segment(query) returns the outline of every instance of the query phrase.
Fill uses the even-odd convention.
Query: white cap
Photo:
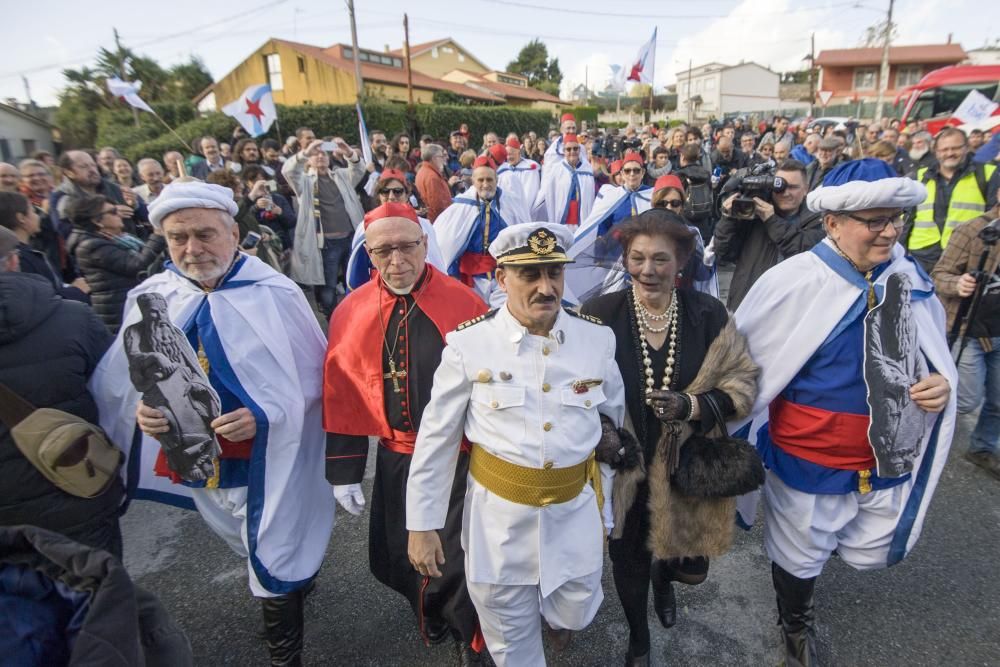
[[[502,230],[489,247],[489,252],[497,261],[498,266],[510,265],[561,264],[574,262],[565,254],[573,242],[573,233],[562,224],[547,222],[529,222],[509,226]]]
[[[191,208],[198,208],[222,210],[233,216],[237,214],[238,208],[234,200],[234,194],[231,189],[223,186],[196,181],[179,181],[167,185],[149,206],[149,219],[155,228],[160,228],[163,219],[175,211]]]

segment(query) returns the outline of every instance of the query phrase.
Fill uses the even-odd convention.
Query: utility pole
[[[28,80],[26,76],[22,75],[21,77],[24,88],[27,101],[27,105],[29,109],[35,109],[36,107],[31,95],[30,85]]]
[[[815,84],[815,33],[811,33],[811,44],[809,60],[809,114],[811,118],[814,114],[814,109],[813,107],[816,95]]]
[[[411,108],[414,104],[412,82],[412,75],[409,38],[408,23],[408,16],[404,12],[404,51],[406,67],[407,81],[408,101]]]
[[[893,26],[892,20],[894,0],[889,0],[889,5],[886,24],[883,39],[883,48],[881,66],[879,78],[878,92],[874,117],[874,123],[880,123],[883,115],[883,107],[890,71],[889,57],[891,37]]]
[[[113,27],[113,31],[117,53],[120,57],[119,64],[119,70],[121,78],[123,81],[127,80],[125,58],[117,29]],[[131,107],[135,126],[139,127],[140,123],[139,118],[138,111],[135,107]]]
[[[357,101],[361,103],[363,96],[363,81],[361,73],[360,58],[357,36],[356,20],[353,0],[346,0],[350,20],[352,44],[353,49],[356,86]]]

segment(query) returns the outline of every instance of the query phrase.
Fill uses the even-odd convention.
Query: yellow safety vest
[[[908,241],[908,249],[917,250],[929,247],[939,243],[942,249],[946,247],[952,233],[957,226],[980,216],[985,210],[986,203],[973,170],[961,178],[953,189],[947,212],[943,230],[939,230],[934,218],[934,209],[936,194],[936,179],[926,180],[927,199],[917,207],[913,228]],[[984,165],[985,180],[987,184],[996,169],[995,165]],[[923,182],[928,168],[924,167],[917,171],[917,180]]]

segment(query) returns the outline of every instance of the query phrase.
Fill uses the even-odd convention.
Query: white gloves
[[[339,505],[349,513],[356,516],[360,515],[364,510],[366,503],[360,483],[340,485],[333,485],[333,491],[334,497]]]

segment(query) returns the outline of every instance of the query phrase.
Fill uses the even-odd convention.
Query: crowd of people
[[[378,439],[369,526],[370,566],[375,578],[407,599],[424,642],[455,641],[457,664],[542,665],[545,642],[560,651],[600,610],[604,542],[630,633],[622,649],[627,665],[650,665],[649,590],[661,626],[677,623],[675,583],[699,585],[731,544],[735,512],[751,524],[758,495],[764,498],[765,537],[787,665],[816,665],[814,586],[832,553],[859,570],[891,566],[913,549],[950,446],[957,413],[975,420],[965,458],[1000,480],[1000,253],[997,242],[1000,135],[918,125],[732,120],[694,125],[586,129],[567,113],[550,133],[472,135],[464,124],[444,138],[370,131],[365,148],[302,126],[288,140],[202,137],[189,149],[131,162],[113,147],[39,154],[0,169],[0,392],[10,407],[0,412],[0,538],[36,558],[60,535],[71,549],[124,553],[118,517],[136,489],[182,496],[247,564],[250,591],[260,600],[271,665],[302,664],[305,603],[334,531],[334,505],[359,516],[368,505],[361,483],[372,437]],[[93,468],[87,447],[74,440],[78,455],[47,467],[17,425],[37,408],[54,408],[96,426],[128,457],[127,474]],[[191,662],[183,636],[161,611],[142,615],[158,632],[108,634],[109,643]],[[84,495],[57,473],[61,464],[108,477],[99,494]],[[24,656],[80,629],[47,632],[48,644],[4,642]],[[45,595],[73,599],[63,589],[38,583]],[[720,302],[719,274],[729,274],[727,302]],[[0,569],[25,561],[0,555]]]

